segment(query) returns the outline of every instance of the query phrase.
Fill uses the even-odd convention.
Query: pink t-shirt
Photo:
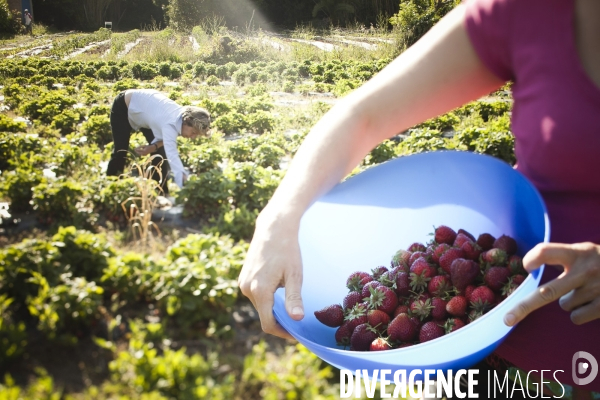
[[[516,169],[529,178],[544,197],[550,217],[552,242],[574,243],[588,241],[600,244],[600,88],[591,79],[583,68],[576,46],[574,21],[575,0],[468,0],[467,5],[466,27],[473,46],[483,63],[502,80],[513,80],[513,93],[512,130],[515,137]],[[529,370],[565,370],[555,376],[562,382],[573,386],[571,359],[576,351],[589,351],[600,363],[600,319],[577,327],[570,320],[569,315],[555,302],[535,312],[516,327],[496,353],[521,368]],[[600,391],[600,374],[591,384],[584,387],[589,390]],[[560,273],[550,266],[544,276],[546,282]]]

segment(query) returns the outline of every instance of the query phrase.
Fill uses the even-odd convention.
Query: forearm
[[[477,98],[499,87],[502,83],[481,64],[471,45],[463,25],[464,8],[459,6],[414,46],[405,52],[371,80],[341,101],[316,124],[307,137],[294,158],[285,177],[258,222],[276,220],[297,226],[302,215],[312,202],[330,189],[355,167],[366,154],[380,142],[412,126]]]

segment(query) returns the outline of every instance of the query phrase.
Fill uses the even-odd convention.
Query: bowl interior
[[[402,157],[371,168],[338,185],[315,203],[305,214],[301,222],[299,238],[304,272],[302,295],[305,308],[305,318],[298,322],[289,318],[285,310],[283,289],[276,291],[274,312],[277,319],[293,336],[326,361],[340,368],[357,369],[382,368],[383,364],[393,368],[439,367],[452,368],[476,362],[494,349],[510,330],[502,322],[502,317],[511,305],[537,287],[542,271],[532,274],[514,294],[482,318],[462,329],[439,339],[405,349],[382,352],[356,352],[342,349],[336,345],[334,337],[335,329],[322,325],[314,316],[314,312],[330,304],[341,303],[348,291],[345,286],[346,276],[355,271],[368,271],[380,265],[389,266],[392,255],[399,249],[406,249],[412,243],[430,241],[434,226],[445,224],[456,230],[463,228],[475,235],[487,232],[497,237],[504,233],[517,239],[520,256],[536,244],[549,239],[549,225],[545,206],[537,190],[519,173],[503,162],[488,156],[466,152],[442,151]]]

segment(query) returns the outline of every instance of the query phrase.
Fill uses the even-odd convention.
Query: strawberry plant
[[[105,145],[112,141],[112,132],[109,117],[104,114],[100,115],[91,115],[87,121],[83,122],[81,128],[83,133],[92,141],[100,145]],[[95,111],[94,109],[89,112]]]
[[[243,240],[250,241],[254,232],[256,219],[258,216],[259,211],[255,209],[251,210],[247,209],[245,205],[242,204],[239,208],[232,208],[228,205],[224,205],[222,210],[219,212],[218,217],[213,217],[209,220],[210,226],[206,228],[206,232],[216,234],[228,235],[235,240]]]
[[[26,132],[26,126],[25,122],[19,121],[15,121],[11,118],[4,114],[0,114],[0,132]]]
[[[11,211],[16,213],[30,211],[32,208],[31,202],[33,194],[32,190],[44,180],[40,171],[36,169],[21,168],[11,171],[5,171],[2,175],[2,179],[0,182],[0,192],[3,198],[8,199],[10,203],[9,207]]]
[[[12,361],[23,354],[27,343],[27,336],[25,323],[22,320],[17,322],[11,312],[10,305],[15,300],[4,295],[0,295],[0,366],[5,367]]]
[[[190,177],[183,188],[177,193],[178,202],[184,204],[184,216],[191,217],[207,216],[218,213],[222,204],[226,203],[232,185],[230,181],[224,178],[223,170],[217,169],[212,169],[210,170]]]

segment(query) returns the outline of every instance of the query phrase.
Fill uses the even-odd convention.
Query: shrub
[[[0,32],[11,34],[16,34],[21,30],[20,17],[20,13],[14,13],[10,10],[8,5],[7,0],[0,0]]]
[[[398,145],[398,154],[403,155],[439,150],[455,148],[455,145],[449,140],[444,138],[441,132],[436,130],[422,129],[415,129],[410,131],[410,135]]]
[[[178,203],[184,203],[184,216],[191,217],[209,216],[218,213],[221,207],[227,200],[231,186],[231,182],[224,178],[223,172],[219,169],[212,169],[206,172],[191,176],[184,187],[177,194]]]
[[[232,112],[218,117],[213,121],[213,126],[221,131],[226,134],[238,133],[246,129],[247,125],[246,119],[244,115],[237,112]]]
[[[210,75],[206,80],[206,84],[209,86],[218,86],[220,85],[220,81],[219,78],[214,75]]]
[[[25,323],[21,321],[16,322],[9,308],[14,299],[4,295],[0,295],[0,366],[4,367],[24,353],[25,347],[27,343],[27,336]]]
[[[258,216],[258,210],[248,210],[244,204],[238,208],[232,208],[228,205],[224,205],[217,218],[214,217],[209,220],[211,226],[205,230],[208,232],[215,234],[222,234],[231,236],[235,240],[243,240],[250,241],[254,232],[255,226],[255,222]]]
[[[0,193],[10,201],[10,210],[16,213],[30,211],[32,208],[31,202],[33,194],[32,189],[43,181],[41,171],[19,167],[16,170],[4,172],[0,184]]]
[[[15,121],[11,118],[4,114],[0,114],[0,132],[26,132],[26,126],[25,122],[19,121]]]
[[[275,124],[275,120],[273,116],[268,112],[261,110],[255,112],[248,115],[246,119],[247,121],[247,128],[252,131],[256,133],[261,134],[267,132],[272,132]]]
[[[226,177],[233,185],[231,189],[232,204],[237,207],[245,206],[249,210],[257,209],[260,210],[267,204],[279,184],[283,174],[281,171],[273,170],[270,168],[264,168],[253,163],[246,162],[244,163],[236,163],[230,164],[224,172]]]
[[[274,169],[279,169],[279,165],[281,160],[285,155],[285,151],[281,148],[275,145],[268,143],[262,143],[255,148],[252,152],[252,158],[256,164],[264,168],[270,167]]]
[[[365,166],[369,165],[373,165],[381,163],[393,158],[396,156],[396,147],[395,143],[389,140],[385,140],[371,151],[365,158],[362,163]]]
[[[113,87],[113,92],[118,93],[125,90],[130,89],[134,89],[139,88],[139,83],[136,81],[132,79],[126,78],[128,79],[123,79],[115,83]]]

